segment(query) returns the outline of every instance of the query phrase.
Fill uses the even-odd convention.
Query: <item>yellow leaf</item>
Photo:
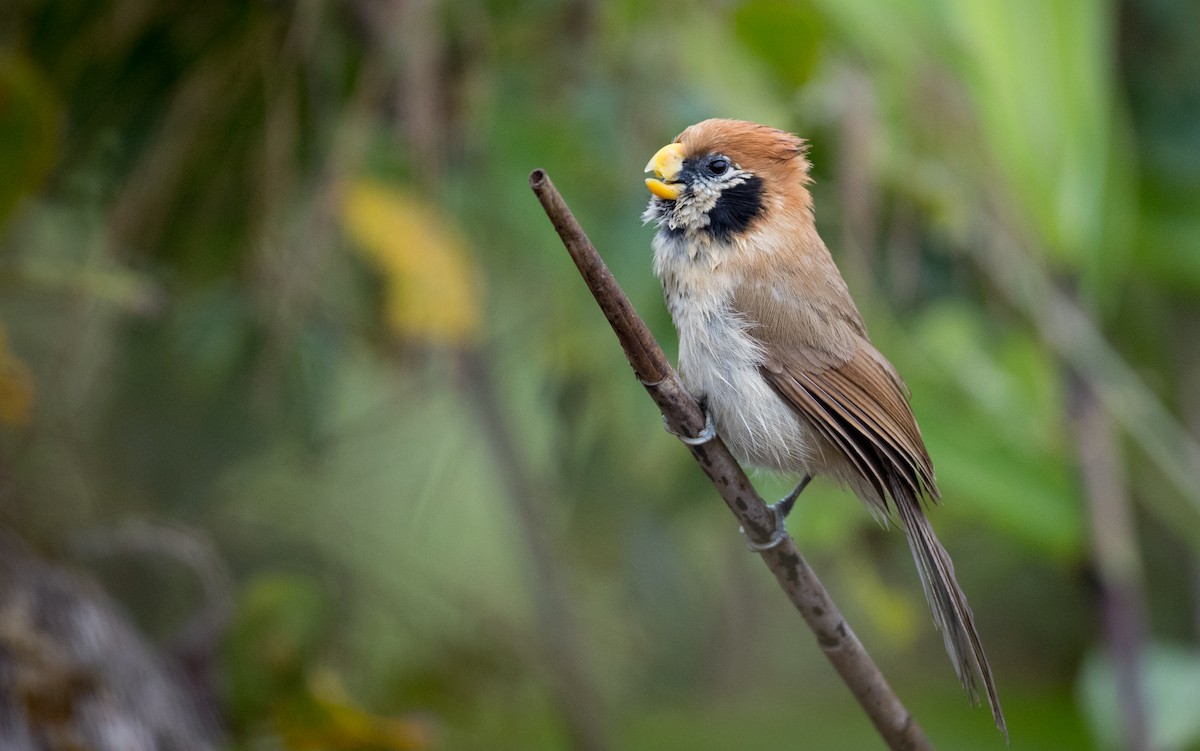
[[[343,223],[347,233],[385,280],[385,313],[388,326],[398,336],[462,345],[476,338],[480,323],[480,283],[463,234],[452,219],[425,201],[388,186],[368,181],[357,181],[348,186],[342,206]]]
[[[34,393],[33,378],[27,366],[8,349],[5,331],[0,327],[0,424],[19,426],[27,424],[31,415]]]
[[[358,706],[342,685],[337,675],[327,669],[318,671],[309,678],[308,690],[302,695],[276,705],[272,711],[273,722],[287,748],[297,751],[364,751],[368,749],[392,751],[419,751],[433,744],[433,728],[426,723],[397,717],[375,715]]]

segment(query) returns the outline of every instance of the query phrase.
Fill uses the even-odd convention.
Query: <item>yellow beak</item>
[[[678,178],[682,168],[684,153],[684,146],[679,143],[671,143],[659,150],[652,158],[646,166],[645,171],[654,171],[656,178],[646,178],[646,184],[651,193],[664,200],[676,200],[682,192]]]

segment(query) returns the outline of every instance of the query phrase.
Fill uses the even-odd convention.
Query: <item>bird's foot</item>
[[[775,523],[773,531],[768,541],[764,543],[759,543],[752,540],[747,536],[746,544],[748,549],[754,552],[761,552],[772,549],[782,543],[788,536],[786,525],[786,517],[791,508],[791,504],[784,505],[787,498],[767,507],[772,511]],[[745,530],[742,526],[739,530],[745,537]]]
[[[665,415],[663,418],[664,429],[668,432],[675,436],[686,445],[693,446],[701,445],[710,441],[716,436],[716,432],[711,413],[706,409],[704,409],[705,419],[705,426],[695,437],[691,437],[680,434],[673,430]]]
[[[769,506],[775,521],[774,530],[769,540],[764,543],[757,543],[747,538],[747,546],[751,551],[760,552],[771,549],[779,545],[788,535],[786,528],[786,519],[792,510],[798,497],[812,479],[811,475],[806,475],[796,487],[784,498]],[[745,535],[744,527],[739,530]]]

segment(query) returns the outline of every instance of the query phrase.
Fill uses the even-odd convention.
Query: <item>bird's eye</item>
[[[708,170],[715,175],[721,175],[725,173],[730,166],[728,160],[721,158],[717,158],[708,163]]]

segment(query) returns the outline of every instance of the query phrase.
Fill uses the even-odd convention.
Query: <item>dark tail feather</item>
[[[951,559],[938,540],[915,498],[903,494],[895,501],[935,623],[943,636],[945,647],[957,674],[973,705],[979,702],[977,678],[982,682],[996,725],[1008,744],[1008,732],[989,663],[985,654],[965,595],[957,583]]]

